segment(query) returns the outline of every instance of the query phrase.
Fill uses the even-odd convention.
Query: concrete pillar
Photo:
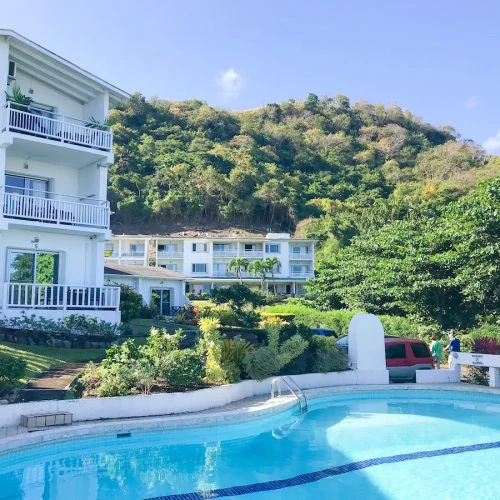
[[[386,366],[385,353],[384,330],[380,320],[376,315],[363,313],[355,315],[350,323],[348,332],[349,354],[349,360],[351,368],[357,371],[358,379],[358,383],[377,383],[384,384],[389,382],[388,373]]]
[[[492,387],[496,388],[500,388],[500,368],[493,367],[489,367],[489,386]]]

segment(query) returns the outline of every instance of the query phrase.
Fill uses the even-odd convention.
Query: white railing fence
[[[7,308],[46,309],[82,310],[103,309],[119,310],[120,301],[120,287],[113,287],[109,286],[95,287],[77,286],[50,284],[5,283],[5,290],[4,295]]]
[[[460,371],[460,365],[467,365],[486,368],[489,368],[489,383],[490,387],[500,388],[500,355],[459,352],[450,354],[450,368]],[[457,380],[461,380],[459,376]]]
[[[34,220],[42,222],[51,222],[60,224],[108,228],[110,221],[110,211],[109,202],[92,198],[78,197],[49,192],[34,191],[32,195],[6,191],[5,187],[0,187],[0,198],[3,198],[1,206],[5,217]],[[16,188],[6,187],[12,191]]]
[[[112,132],[110,127],[96,122],[81,120],[54,113],[45,113],[50,116],[41,115],[41,111],[32,107],[10,102],[7,102],[5,109],[6,116],[4,119],[5,129],[14,132],[25,133],[62,142],[84,146],[106,151],[111,151],[112,147]]]
[[[158,251],[157,253],[157,257],[160,258],[177,258],[182,259],[183,257],[183,252],[175,251]]]

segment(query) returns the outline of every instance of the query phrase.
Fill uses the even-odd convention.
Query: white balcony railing
[[[107,201],[90,198],[84,198],[49,192],[36,191],[36,196],[14,192],[6,192],[5,187],[0,187],[0,201],[4,216],[10,218],[30,220],[49,223],[100,228],[109,228],[110,208]],[[7,186],[7,190],[15,190]]]
[[[145,255],[145,251],[137,252],[132,252],[128,251],[130,252],[122,252],[121,257],[138,257],[143,258]]]
[[[182,259],[184,254],[182,253],[184,252],[174,251],[158,251],[157,253],[157,257],[160,258],[165,258]]]
[[[289,255],[289,259],[292,260],[313,260],[313,253],[308,253],[304,252],[296,253],[291,252]]]
[[[3,131],[17,132],[58,141],[69,144],[73,144],[110,152],[112,148],[112,132],[110,127],[91,121],[85,121],[53,113],[46,113],[50,116],[43,116],[36,108],[8,102],[5,107],[5,115],[3,119]]]
[[[237,251],[214,251],[213,253],[213,257],[216,258],[233,258],[237,257],[238,254]]]
[[[304,272],[290,272],[290,277],[297,278],[310,278],[314,277],[314,272],[312,271],[308,271]]]
[[[254,250],[250,251],[251,250],[247,251],[242,250],[240,253],[240,257],[247,258],[262,258],[264,257],[264,253],[262,250],[258,251]]]
[[[94,310],[98,309],[111,310],[118,310],[120,302],[120,287],[113,287],[109,286],[97,287],[75,286],[51,284],[37,284],[5,283],[5,295],[6,305],[8,308],[43,309],[84,310]]]

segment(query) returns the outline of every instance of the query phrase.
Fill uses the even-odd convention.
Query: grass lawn
[[[27,363],[27,368],[26,379],[21,380],[22,383],[26,383],[27,379],[37,377],[44,371],[50,368],[67,363],[84,363],[90,361],[99,361],[105,356],[105,349],[79,349],[59,348],[43,346],[16,344],[3,342],[0,345],[0,354],[7,354],[24,359]]]

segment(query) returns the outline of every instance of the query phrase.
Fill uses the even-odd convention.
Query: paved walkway
[[[42,375],[38,378],[31,379],[28,383],[27,388],[30,389],[43,389],[62,390],[66,390],[73,381],[85,368],[85,363],[66,363],[66,364],[53,368],[42,373]]]

